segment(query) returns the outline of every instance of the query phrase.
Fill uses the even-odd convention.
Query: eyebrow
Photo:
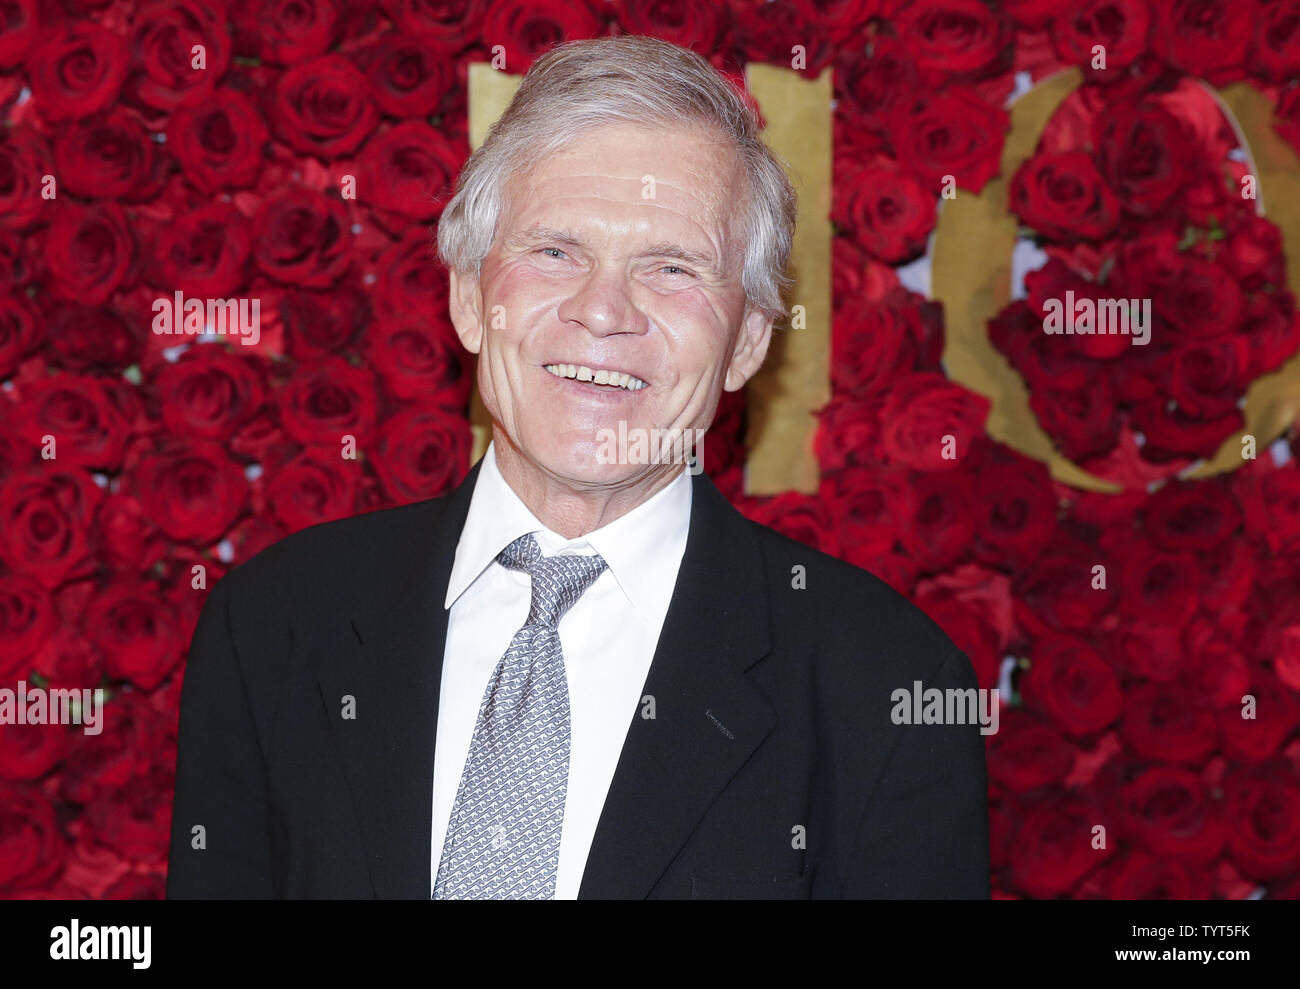
[[[699,267],[714,268],[717,262],[713,256],[695,251],[673,242],[660,241],[638,252],[638,256],[668,258]],[[518,244],[534,243],[543,241],[577,247],[585,246],[585,241],[575,233],[569,230],[535,224],[522,232],[511,240]]]

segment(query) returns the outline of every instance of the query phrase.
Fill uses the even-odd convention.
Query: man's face
[[[478,278],[452,275],[451,308],[457,331],[468,349],[479,354],[479,392],[495,423],[530,466],[575,487],[618,489],[679,469],[651,463],[608,463],[607,430],[677,430],[689,438],[711,424],[722,390],[738,390],[760,366],[770,340],[771,318],[748,309],[740,282],[744,250],[736,235],[746,180],[733,152],[698,130],[671,131],[626,125],[589,131],[512,180],[510,203]],[[586,369],[632,375],[646,385],[632,388],[584,381]],[[577,365],[580,378],[561,377],[547,367]]]

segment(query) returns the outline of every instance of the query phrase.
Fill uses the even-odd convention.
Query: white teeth
[[[565,364],[545,365],[545,369],[556,376],[574,379],[581,381],[620,387],[629,390],[636,391],[648,387],[647,383],[640,379],[627,373],[603,369],[593,370],[585,365]]]

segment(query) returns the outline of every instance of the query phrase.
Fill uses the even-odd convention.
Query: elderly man
[[[971,664],[931,621],[873,576],[746,520],[695,467],[722,391],[740,389],[762,364],[782,304],[795,198],[751,111],[727,81],[696,54],[649,38],[626,37],[566,44],[535,63],[506,113],[468,163],[439,225],[438,248],[450,271],[450,314],[463,344],[478,356],[478,387],[493,421],[492,445],[448,497],[306,529],[230,572],[208,598],[186,667],[168,893],[174,897],[727,898],[982,897],[989,895],[984,744],[977,724],[898,723],[893,696],[902,688],[975,689]]]

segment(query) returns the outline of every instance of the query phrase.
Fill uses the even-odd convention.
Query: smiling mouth
[[[555,377],[572,379],[613,388],[620,388],[631,391],[637,391],[648,387],[648,382],[628,373],[607,369],[593,369],[585,365],[571,364],[550,364],[543,367]]]

